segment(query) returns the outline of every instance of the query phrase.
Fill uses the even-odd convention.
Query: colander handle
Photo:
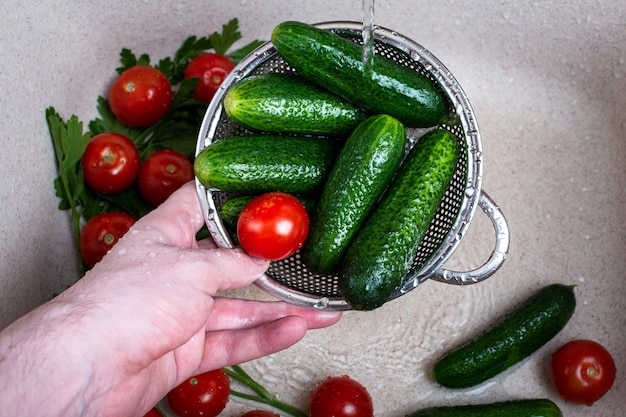
[[[430,278],[444,283],[460,285],[465,285],[480,282],[494,274],[500,267],[506,259],[509,248],[510,240],[510,236],[508,224],[503,214],[500,209],[492,199],[482,190],[481,195],[479,199],[478,204],[490,219],[495,230],[496,240],[495,248],[487,262],[474,270],[463,272],[440,269],[436,271]]]

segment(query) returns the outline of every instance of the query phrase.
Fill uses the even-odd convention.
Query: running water
[[[363,0],[363,12],[364,14],[363,19],[362,40],[363,38],[362,58],[365,74],[369,73],[372,69],[374,53],[374,4],[375,0]]]

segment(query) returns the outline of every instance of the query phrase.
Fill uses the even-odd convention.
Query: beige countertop
[[[559,2],[379,0],[376,5],[376,24],[394,29],[426,47],[450,69],[468,95],[480,126],[484,157],[483,189],[496,201],[509,222],[512,238],[508,258],[498,273],[481,284],[459,287],[429,281],[407,295],[370,313],[346,313],[338,326],[309,333],[301,344],[245,366],[283,400],[305,407],[308,393],[322,377],[347,373],[370,389],[377,416],[402,416],[423,406],[545,396],[557,402],[566,416],[624,416],[626,353],[626,250],[626,7],[614,0],[572,0]],[[269,38],[273,26],[284,20],[319,21],[362,19],[361,2],[355,0],[264,2],[244,0],[215,4],[190,0],[166,1],[53,2],[7,0],[0,30],[0,139],[4,149],[0,154],[0,232],[0,329],[71,283],[77,276],[69,215],[58,210],[52,181],[58,174],[44,116],[45,107],[53,105],[64,118],[76,113],[85,122],[96,116],[96,98],[107,90],[122,47],[148,53],[155,59],[171,55],[188,35],[207,35],[237,16],[245,41]],[[428,366],[443,349],[478,331],[493,318],[541,286],[553,282],[576,284],[578,307],[568,326],[531,358],[480,389],[459,393],[437,388],[428,377]],[[601,342],[614,354],[619,376],[611,392],[591,408],[563,403],[549,383],[549,356],[556,348],[572,338],[589,338]],[[494,246],[490,221],[478,210],[468,233],[445,267],[467,270],[483,263]],[[224,416],[237,416],[251,407],[233,399]],[[267,297],[251,286],[239,295]]]

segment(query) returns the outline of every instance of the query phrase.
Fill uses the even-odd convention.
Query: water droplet
[[[118,252],[119,255],[124,255],[128,252],[124,249],[120,249]]]
[[[148,255],[148,257],[153,258],[157,257],[156,256],[156,253],[154,252],[149,252]]]
[[[326,297],[321,297],[314,305],[314,307],[320,309],[324,309],[328,307],[330,302],[328,298]]]

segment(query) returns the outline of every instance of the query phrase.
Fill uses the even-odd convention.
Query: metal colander
[[[508,251],[509,241],[508,225],[500,210],[481,188],[483,163],[480,135],[473,111],[465,94],[456,80],[437,58],[420,45],[398,33],[381,27],[375,27],[375,54],[387,57],[397,63],[434,79],[447,96],[460,123],[436,126],[452,131],[465,151],[458,162],[455,173],[431,225],[416,254],[410,271],[405,278],[402,285],[389,299],[394,299],[410,291],[428,278],[455,284],[466,284],[478,282],[492,275],[502,264]],[[339,291],[339,275],[327,275],[310,272],[297,253],[287,259],[271,263],[267,272],[255,282],[261,289],[282,300],[305,307],[334,310],[350,310],[349,305]],[[235,124],[224,112],[222,102],[225,94],[237,81],[248,76],[266,73],[296,73],[279,55],[270,42],[261,46],[240,62],[224,81],[208,108],[199,133],[196,154],[214,141],[251,132]],[[481,207],[491,220],[496,232],[496,244],[491,256],[482,266],[471,271],[455,272],[442,267],[459,244],[469,226],[477,206]],[[217,189],[207,189],[196,179],[198,195],[209,231],[218,246],[229,248],[235,246],[235,241],[229,234],[218,214],[222,203],[232,196]],[[316,23],[317,27],[331,31],[354,42],[361,43],[362,24],[358,22],[339,22]],[[407,129],[408,151],[428,129]]]

